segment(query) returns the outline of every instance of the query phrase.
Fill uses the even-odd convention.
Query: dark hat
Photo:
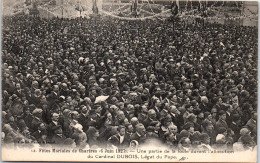
[[[192,105],[189,104],[185,105],[186,110],[187,109],[191,107],[190,106]]]
[[[150,126],[154,126],[153,127],[157,125],[157,124],[161,122],[158,121],[152,121],[150,124]]]
[[[190,121],[194,121],[196,119],[196,115],[192,113],[193,114],[189,114],[187,117],[188,120]]]
[[[204,129],[208,126],[213,124],[208,120],[207,119],[202,122],[202,126]]]
[[[191,136],[190,135],[190,133],[186,130],[185,129],[181,131],[180,134],[180,138],[187,137]]]
[[[171,122],[172,120],[170,115],[168,115],[162,119],[164,120],[162,121],[167,122]]]
[[[146,130],[148,131],[146,132],[152,132],[156,129],[152,126],[148,126]]]
[[[219,112],[220,117],[221,115],[226,114],[226,112],[222,110],[220,111]]]
[[[194,124],[190,122],[188,122],[184,124],[183,129],[188,130],[192,127],[194,127]]]
[[[240,119],[240,115],[238,114],[233,114],[232,116],[232,120],[235,121],[239,120]]]
[[[25,121],[21,119],[21,120],[18,121],[18,125],[19,129],[23,130],[24,129],[27,127]]]
[[[117,129],[119,131],[124,128],[126,127],[122,125],[119,125]]]
[[[244,144],[248,145],[252,143],[253,141],[252,137],[249,135],[245,135],[241,137],[241,142]]]
[[[68,145],[68,146],[73,144],[74,142],[74,140],[70,138],[66,138],[68,139],[65,139],[63,143],[65,144],[63,145]]]
[[[202,133],[200,136],[200,140],[203,141],[210,138],[208,134],[206,133]]]
[[[228,130],[224,127],[220,127],[218,130],[218,134],[222,134]]]
[[[53,130],[56,131],[63,128],[62,127],[61,125],[58,125],[54,127]]]
[[[191,135],[190,140],[193,141],[200,141],[201,140],[200,135],[201,137],[201,133],[198,131],[196,131],[196,133],[195,131],[193,135]]]

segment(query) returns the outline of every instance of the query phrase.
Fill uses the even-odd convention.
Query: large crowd
[[[203,26],[195,21],[188,23],[183,20],[179,20],[173,24],[166,20],[154,20],[132,21],[107,18],[100,18],[96,20],[82,18],[72,19],[55,18],[51,19],[35,18],[29,16],[3,17],[2,56],[2,143],[11,146],[23,145],[28,146],[37,144],[41,146],[48,146],[59,145],[78,148],[98,148],[105,147],[118,148],[135,147],[143,145],[151,139],[155,139],[161,142],[167,147],[181,150],[200,149],[204,150],[219,149],[228,149],[236,151],[253,150],[257,143],[257,28],[253,27],[229,25],[206,22]]]

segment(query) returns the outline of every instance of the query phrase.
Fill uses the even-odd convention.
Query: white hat
[[[218,134],[216,137],[216,141],[223,140],[225,139],[225,136],[222,134]]]

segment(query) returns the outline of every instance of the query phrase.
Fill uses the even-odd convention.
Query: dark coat
[[[72,136],[72,137],[75,141],[76,145],[79,146],[86,145],[87,137],[86,133],[82,132],[74,132]]]
[[[216,123],[216,130],[218,133],[219,129],[219,128],[223,127],[227,129],[228,129],[228,125],[227,125],[226,121],[224,121],[219,119]]]
[[[126,136],[128,135],[124,135],[124,138],[122,143],[120,143],[120,138],[119,134],[118,134],[111,136],[108,140],[109,142],[115,146],[119,147],[117,148],[124,147],[128,147],[129,145],[129,141],[130,143],[129,139],[130,141],[129,137]]]
[[[136,133],[135,133],[131,135],[130,140],[130,141],[134,140],[138,141],[139,144],[141,144],[145,143],[146,139],[146,136],[140,136]]]
[[[90,123],[88,116],[85,116],[85,115],[81,113],[79,116],[78,122],[83,126],[83,131],[87,131],[89,126],[89,121]]]
[[[231,128],[234,132],[234,134],[233,138],[234,142],[237,142],[238,140],[239,139],[241,126],[237,124],[234,122],[233,121],[230,125],[230,130]]]
[[[38,130],[39,125],[44,122],[41,120],[43,119],[38,119],[34,117],[32,120],[31,124],[31,128],[30,128],[32,133],[36,131],[37,130]]]
[[[64,140],[65,142],[66,137],[63,135],[60,136],[56,134],[52,136],[54,137],[51,138],[51,143],[58,144],[63,144]]]
[[[226,122],[229,127],[232,122],[232,113],[230,113],[230,116],[227,112],[226,115]]]
[[[55,134],[54,131],[56,130],[57,126],[59,126],[58,122],[57,125],[52,122],[47,126],[47,132],[48,134],[47,135],[50,140]]]
[[[181,116],[174,114],[176,115],[172,114],[168,114],[171,116],[172,121],[175,125],[179,127],[183,125],[184,121],[183,123],[183,118]]]
[[[150,126],[150,125],[153,120],[151,118],[147,117],[143,122],[144,126],[146,127]]]
[[[32,132],[32,136],[37,140],[38,143],[41,139],[41,136],[45,134],[46,133],[48,132],[45,131],[38,130],[33,133]]]

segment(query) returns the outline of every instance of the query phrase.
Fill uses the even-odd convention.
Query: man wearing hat
[[[46,96],[47,99],[49,103],[49,106],[52,106],[56,101],[57,100],[59,99],[60,95],[59,90],[59,86],[58,85],[54,85],[52,90],[51,93]]]
[[[32,115],[33,113],[33,118],[31,124],[31,131],[32,133],[38,130],[39,125],[42,123],[44,123],[42,119],[42,112],[43,110],[39,108],[37,108],[33,110]]]
[[[138,141],[139,144],[143,144],[145,142],[146,138],[146,130],[144,125],[140,123],[136,125],[135,128],[136,132],[135,133],[131,135],[130,140],[130,141],[134,140]]]
[[[60,126],[59,119],[59,114],[55,113],[53,113],[51,117],[51,122],[48,124],[47,129],[48,135],[48,139],[50,139],[54,136],[54,132],[58,125],[59,126]]]
[[[120,110],[116,112],[116,116],[115,125],[122,125],[125,118],[125,115],[123,111]]]
[[[15,89],[14,94],[15,94],[20,98],[22,99],[22,97],[25,97],[24,91],[25,90],[21,89],[21,84],[20,83],[16,83],[15,87],[17,88]]]
[[[230,125],[230,130],[231,128],[234,132],[234,134],[233,139],[235,143],[239,138],[239,135],[241,127],[241,123],[240,116],[239,114],[233,114],[232,117],[232,121]]]
[[[51,139],[49,139],[51,143],[55,144],[56,145],[62,145],[64,142],[66,138],[63,134],[62,127],[60,125],[56,125],[58,126],[53,127],[54,134]]]
[[[213,124],[208,120],[206,120],[202,122],[202,133],[205,133],[209,135],[210,137],[211,142],[209,143],[214,144],[216,139],[215,140],[216,136],[216,129],[215,131]]]
[[[127,137],[128,135],[126,133],[125,127],[121,125],[119,125],[117,129],[118,133],[112,136],[108,139],[108,142],[117,147],[117,148],[128,147],[129,145],[129,137]]]
[[[83,126],[80,124],[76,124],[74,127],[74,131],[71,137],[72,138],[75,140],[76,146],[81,148],[85,148],[85,147],[87,144],[87,136],[85,132],[83,132]]]
[[[252,112],[252,114],[250,115],[252,115],[250,120],[246,123],[247,128],[252,132],[252,136],[256,136],[257,134],[257,120],[256,122],[257,118],[257,112]]]
[[[40,89],[34,89],[36,90],[32,93],[32,97],[28,100],[35,105],[37,107],[41,107],[40,105],[41,103],[41,98],[42,100],[41,96],[42,97],[41,95],[42,93]]]
[[[143,125],[147,127],[150,126],[151,122],[153,121],[157,121],[157,115],[154,109],[150,109],[149,111],[148,109],[148,117],[144,120],[143,124],[145,124]]]
[[[173,139],[171,139],[173,144],[177,145],[180,137],[180,134],[178,132],[178,127],[176,125],[172,124],[168,127],[168,132],[167,132],[164,134],[170,133],[170,134],[172,138]],[[167,138],[166,139],[167,141]]]
[[[162,118],[161,123],[162,124],[159,131],[159,137],[163,139],[164,140],[165,136],[164,138],[165,133],[169,132],[169,131],[168,127],[174,123],[172,123],[171,116],[169,115],[165,116],[167,117]]]
[[[71,111],[66,107],[64,107],[63,113],[61,117],[60,118],[60,122],[63,128],[63,132],[66,137],[68,137],[73,133],[71,128],[70,125],[72,120],[71,115]]]
[[[177,110],[176,106],[172,105],[173,106],[170,106],[169,110],[169,114],[171,117],[173,124],[178,125],[176,126],[181,126],[181,121],[182,117],[180,117],[180,113],[178,109]]]
[[[204,133],[203,132],[200,136],[201,140],[200,150],[205,151],[206,150],[207,151],[211,151],[212,149],[212,147],[210,145],[210,138],[208,134]]]
[[[81,113],[80,113],[78,121],[80,125],[81,124],[83,127],[83,131],[87,131],[88,130],[89,120],[90,122],[88,115],[89,117],[89,114],[91,109],[89,105],[85,106],[81,106]]]
[[[39,141],[42,136],[42,135],[46,134],[47,136],[47,131],[46,127],[44,123],[41,123],[38,128],[38,130],[32,133],[32,135],[39,143]]]
[[[216,123],[216,131],[218,132],[221,127],[226,128],[227,130],[228,126],[226,122],[226,112],[222,110],[219,112],[219,119]]]
[[[189,104],[187,104],[186,106],[185,104],[186,111],[183,115],[184,122],[185,124],[188,120],[188,116],[189,118],[190,114],[193,114],[193,106]]]

